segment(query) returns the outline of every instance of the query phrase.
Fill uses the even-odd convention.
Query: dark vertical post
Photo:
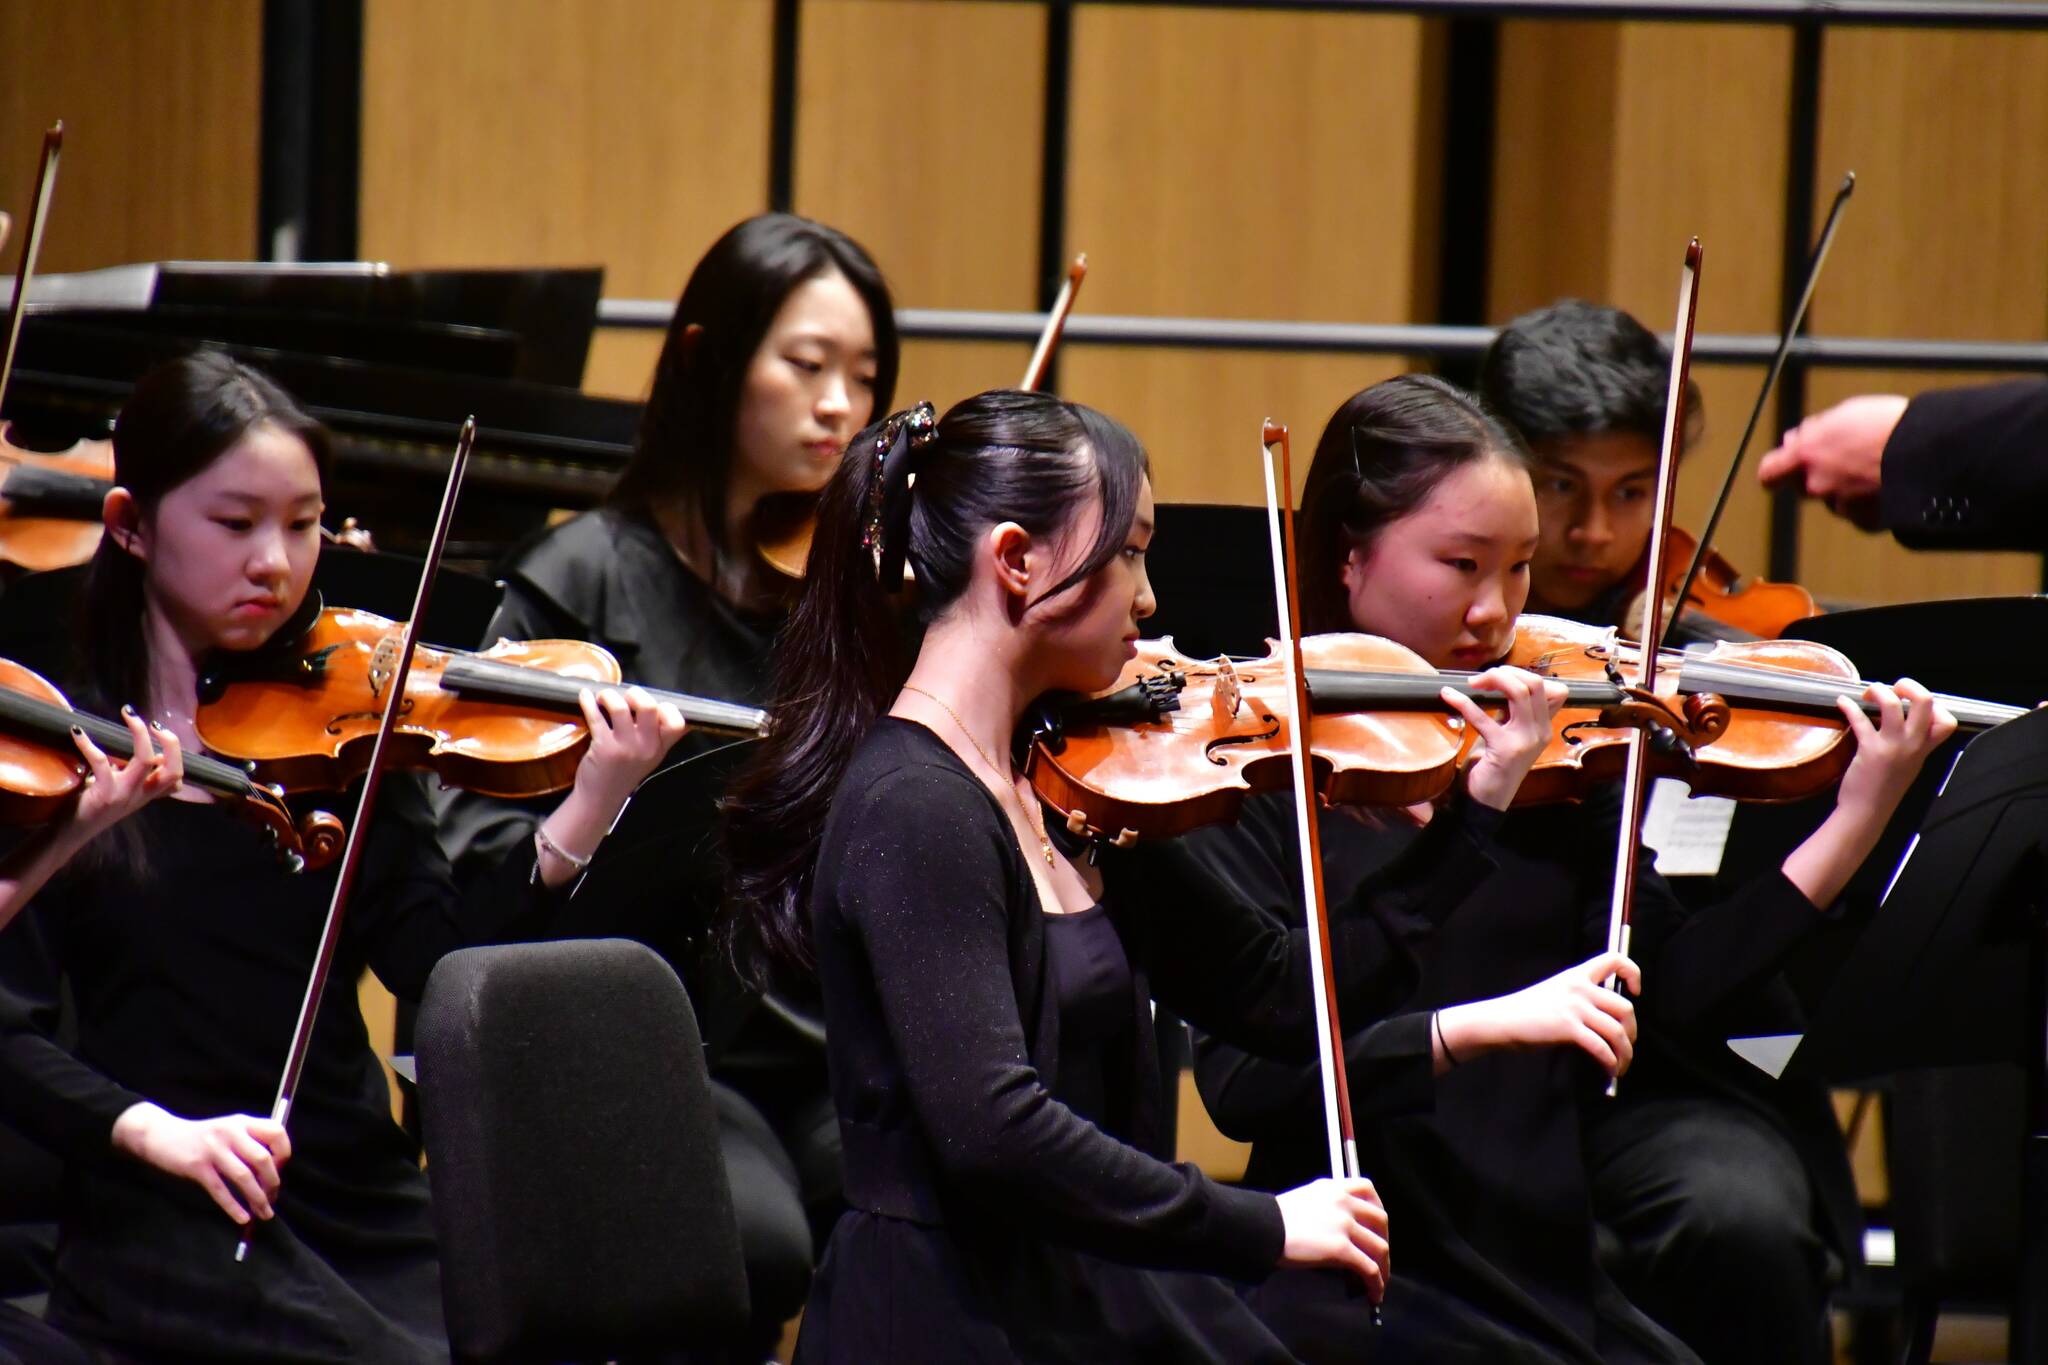
[[[1785,189],[1779,324],[1782,328],[1796,309],[1814,233],[1813,204],[1816,175],[1824,26],[1817,22],[1802,22],[1794,27]],[[1767,578],[1783,581],[1798,581],[1800,494],[1787,489],[1775,495],[1771,507]],[[1795,355],[1788,358],[1778,384],[1775,436],[1798,422],[1806,410],[1807,368]]]
[[[269,260],[354,259],[358,250],[363,13],[361,0],[266,0],[264,14],[257,257]]]
[[[1478,325],[1486,322],[1493,168],[1497,152],[1497,94],[1499,63],[1499,20],[1491,18],[1455,18],[1447,23],[1446,77],[1442,87],[1444,141],[1441,164],[1437,321],[1446,324]],[[1447,361],[1439,367],[1446,377],[1469,386],[1476,380],[1477,362]]]
[[[792,211],[796,126],[799,44],[801,23],[800,0],[775,0],[772,25],[771,94],[769,149],[768,206],[771,211]]]
[[[1046,7],[1046,37],[1036,304],[1039,309],[1051,309],[1066,274],[1065,216],[1072,61],[1073,0],[1048,0]],[[1049,359],[1039,387],[1046,392],[1058,392],[1059,362],[1057,352]]]

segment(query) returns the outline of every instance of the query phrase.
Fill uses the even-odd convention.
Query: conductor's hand
[[[131,707],[123,707],[122,715],[133,744],[133,758],[116,763],[76,726],[71,736],[88,769],[80,788],[71,815],[79,835],[88,839],[102,832],[150,802],[175,790],[182,780],[184,769],[180,743],[173,733],[146,725]]]
[[[1472,798],[1497,810],[1506,810],[1533,764],[1552,739],[1552,722],[1568,694],[1564,682],[1544,679],[1520,668],[1504,666],[1487,670],[1472,679],[1474,688],[1501,693],[1507,700],[1508,715],[1498,721],[1469,698],[1447,687],[1440,693],[1447,706],[1463,717],[1479,738],[1482,749],[1466,776]]]
[[[672,702],[658,702],[641,687],[605,688],[594,694],[586,688],[579,696],[579,704],[592,739],[577,771],[576,786],[607,819],[615,817],[638,784],[655,769],[688,728],[680,712]]]
[[[242,1113],[200,1120],[183,1119],[154,1104],[143,1101],[122,1112],[112,1129],[114,1147],[160,1170],[199,1183],[237,1225],[247,1225],[252,1217],[268,1220],[274,1216],[274,1200],[280,1185],[280,1170],[291,1155],[290,1141],[282,1124]]]
[[[1852,398],[1806,418],[1759,461],[1758,478],[1767,488],[1794,487],[1806,496],[1824,500],[1832,511],[1866,530],[1881,529],[1880,498],[1882,453],[1910,400],[1898,395],[1868,395]]]
[[[1604,985],[1615,977],[1633,993],[1640,993],[1642,980],[1639,967],[1622,953],[1604,953],[1511,994],[1441,1009],[1436,1019],[1446,1057],[1439,1056],[1439,1072],[1485,1052],[1553,1046],[1575,1046],[1593,1058],[1611,1078],[1628,1070],[1637,1033],[1636,1011],[1629,997]]]
[[[1277,1195],[1286,1235],[1281,1263],[1289,1266],[1346,1268],[1361,1277],[1371,1301],[1378,1304],[1384,1298],[1389,1270],[1388,1223],[1385,1209],[1371,1181],[1363,1178],[1325,1179]]]

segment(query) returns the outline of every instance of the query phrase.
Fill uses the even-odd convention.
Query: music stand
[[[1785,1070],[1788,1075],[1841,1083],[1906,1069],[1992,1061],[2019,1062],[2026,1068],[2028,1096],[2022,1167],[2020,1263],[2012,1310],[2013,1360],[2048,1363],[2048,1012],[2048,944],[2040,917],[2048,827],[2048,711],[2036,711],[1977,737],[1958,758],[1884,893],[1881,906],[1842,965]]]
[[[636,790],[571,893],[571,915],[577,936],[629,938],[644,944],[668,960],[685,983],[698,1014],[707,1052],[716,1055],[728,1039],[717,1034],[721,1021],[738,1018],[726,997],[736,988],[728,973],[704,969],[705,940],[721,895],[724,865],[717,845],[720,801],[757,741],[705,737],[699,749],[651,774]]]

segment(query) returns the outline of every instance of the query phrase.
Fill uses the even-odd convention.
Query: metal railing
[[[1066,323],[1062,344],[1155,346],[1173,348],[1372,354],[1476,361],[1499,332],[1494,327],[1417,324],[1356,324],[1076,314]],[[1809,366],[1910,369],[2048,372],[2048,343],[1800,336],[1793,342],[1789,357]],[[904,308],[895,314],[900,335],[915,339],[1029,343],[1039,337],[1046,313]],[[1699,334],[1693,352],[1703,363],[1762,364],[1771,358],[1779,338],[1766,334]],[[662,300],[606,299],[599,304],[599,324],[617,328],[666,329],[674,315],[674,304]]]

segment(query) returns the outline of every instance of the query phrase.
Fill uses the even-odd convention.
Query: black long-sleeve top
[[[845,774],[821,843],[811,915],[827,1015],[832,1084],[845,1142],[848,1203],[920,1225],[949,1223],[964,1204],[1000,1210],[1000,1226],[1116,1259],[1257,1278],[1273,1269],[1283,1246],[1282,1220],[1270,1195],[1216,1185],[1190,1166],[1167,1164],[1156,1116],[1133,1115],[1130,1131],[1113,1135],[1077,1116],[1057,1099],[1057,1008],[1046,982],[1044,919],[1028,868],[996,799],[932,732],[907,721],[882,718]],[[1137,864],[1111,865],[1106,903],[1134,970],[1134,1015],[1144,1012],[1146,994],[1244,1048],[1304,1059],[1314,1054],[1306,937],[1227,894],[1174,895],[1130,890]],[[1334,940],[1340,982],[1367,983],[1386,948],[1385,921],[1432,921],[1471,891],[1491,865],[1473,822],[1449,817],[1356,894],[1377,912],[1343,915]],[[1158,1093],[1142,1055],[1129,1093]],[[886,1266],[846,1272],[887,1277]]]
[[[1432,1112],[1409,1117],[1359,1116],[1361,1163],[1378,1184],[1398,1234],[1403,1272],[1441,1279],[1490,1312],[1564,1348],[1584,1351],[1600,1337],[1593,1318],[1594,1234],[1580,1139],[1580,1103],[1601,1103],[1598,1069],[1571,1048],[1472,1058],[1434,1082]],[[1391,1019],[1346,1015],[1353,1064],[1383,1067],[1429,1051],[1428,1014],[1437,1007],[1509,993],[1593,955],[1605,946],[1618,800],[1611,794],[1591,805],[1510,811],[1499,832],[1498,866],[1415,953],[1417,984]],[[1653,870],[1643,851],[1631,950],[1645,976],[1639,1017],[1646,1037],[1708,1029],[1724,1004],[1772,975],[1785,950],[1823,918],[1782,873],[1766,876],[1723,901],[1688,914]],[[1251,1055],[1227,1039],[1199,1037],[1196,1074],[1203,1099],[1223,1132],[1254,1144],[1246,1184],[1278,1190],[1323,1171],[1319,1082],[1312,1069]],[[1189,836],[1190,854],[1226,876],[1265,888],[1266,902],[1295,921],[1300,915],[1292,823],[1263,802],[1235,826]],[[1372,829],[1338,811],[1323,815],[1326,887],[1334,898],[1423,836],[1401,828]]]
[[[640,511],[599,507],[550,529],[512,554],[503,570],[503,599],[482,640],[568,638],[600,643],[617,658],[625,682],[748,705],[765,704],[772,644],[782,614],[742,611],[727,602],[683,563],[653,520]],[[760,1019],[749,994],[701,946],[721,880],[713,833],[716,801],[731,765],[722,758],[692,766],[700,781],[666,786],[677,830],[672,879],[633,904],[578,906],[578,931],[632,937],[669,959],[689,986],[717,1075],[732,1081],[735,1072],[792,1065],[818,1069],[818,1048]],[[442,844],[460,882],[484,876],[508,856],[526,856],[534,829],[560,798],[513,802],[455,790],[436,798]],[[672,749],[665,763],[677,764],[731,743],[724,737],[692,731]]]
[[[221,806],[164,799],[131,816],[147,854],[143,878],[75,862],[50,883],[0,938],[0,1110],[68,1159],[83,1164],[112,1156],[111,1128],[121,1112],[146,1098],[185,1118],[269,1113],[331,896],[336,869],[292,874],[275,855],[266,835]],[[538,936],[549,928],[561,897],[536,883],[532,858],[502,860],[496,873],[457,896],[436,840],[423,786],[412,774],[393,774],[384,785],[293,1110],[291,1186],[347,1189],[351,1173],[415,1148],[391,1118],[386,1084],[368,1041],[354,986],[365,965],[400,997],[417,998],[438,958],[460,946]],[[60,974],[69,978],[78,1013],[75,1053],[52,1041]],[[352,811],[351,799],[306,803]]]

